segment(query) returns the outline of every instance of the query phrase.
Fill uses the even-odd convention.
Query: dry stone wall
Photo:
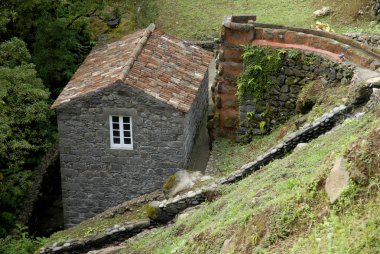
[[[274,160],[282,157],[293,150],[299,143],[304,143],[314,139],[332,129],[338,121],[342,119],[352,110],[351,106],[342,105],[326,113],[311,124],[307,124],[297,131],[284,138],[281,142],[264,153],[251,162],[244,165],[239,169],[227,176],[210,183],[206,186],[202,187],[163,201],[153,201],[150,206],[155,210],[150,215],[150,220],[148,219],[121,225],[116,225],[105,232],[91,236],[84,240],[78,240],[74,239],[48,246],[40,250],[40,254],[76,254],[85,253],[91,250],[107,246],[114,243],[122,241],[139,233],[144,230],[153,228],[169,222],[178,214],[187,208],[201,204],[211,196],[215,194],[222,185],[234,183],[243,179],[252,173]]]
[[[164,181],[175,172],[184,168],[184,151],[185,113],[180,112],[165,103],[159,101],[139,90],[124,85],[120,83],[93,95],[65,105],[58,109],[58,126],[60,138],[59,146],[60,146],[62,187],[65,227],[70,227],[111,207],[138,196],[160,189]],[[123,115],[132,117],[133,139],[133,150],[110,149],[109,115]]]
[[[312,80],[322,80],[329,85],[340,83],[345,84],[349,84],[354,74],[354,66],[344,63],[339,63],[331,60],[326,57],[309,52],[293,51],[289,51],[283,56],[282,65],[277,75],[270,78],[273,87],[271,93],[264,96],[260,102],[255,103],[253,97],[247,94],[240,104],[239,111],[239,126],[237,130],[237,141],[244,142],[249,142],[252,136],[264,134],[265,132],[261,123],[265,122],[265,130],[269,130],[279,123],[295,113],[296,104],[299,92],[301,91],[302,87]]]
[[[364,43],[373,47],[380,47],[380,35],[375,34],[363,33],[345,33],[344,35],[350,38],[359,42]],[[379,6],[380,8],[380,3]],[[380,13],[380,10],[379,11]]]
[[[380,58],[379,49],[341,35],[318,30],[280,25],[257,23],[255,15],[249,16],[229,16],[225,18],[222,28],[222,35],[218,44],[218,49],[216,62],[217,70],[216,84],[212,88],[213,94],[212,98],[216,106],[214,116],[210,124],[214,136],[224,136],[232,139],[236,139],[240,121],[239,116],[239,104],[236,97],[236,82],[243,69],[242,59],[241,55],[243,50],[241,46],[251,44],[256,46],[261,45],[267,45],[271,47],[287,49],[292,48],[307,51],[314,52],[328,56],[334,59],[338,62],[344,61],[351,62],[361,67],[380,71]]]
[[[373,0],[372,11],[372,15],[375,21],[380,21],[380,0]]]
[[[89,251],[109,245],[116,242],[120,242],[139,233],[143,230],[152,227],[151,221],[149,219],[121,225],[116,225],[112,228],[108,229],[106,232],[95,235],[87,239],[83,240],[69,240],[64,242],[56,243],[40,250],[40,254],[77,254],[86,253]]]

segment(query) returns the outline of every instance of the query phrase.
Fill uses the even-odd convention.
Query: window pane
[[[124,137],[131,137],[131,132],[129,131],[124,131]]]
[[[119,128],[119,124],[117,123],[113,123],[112,125],[114,130],[118,130]]]
[[[131,138],[124,138],[124,143],[127,144],[131,144]]]
[[[116,130],[116,132],[114,129],[113,134],[114,137],[119,137],[120,135],[120,131]]]
[[[128,117],[123,117],[123,123],[130,123],[130,118]]]
[[[114,122],[118,122],[119,121],[119,117],[117,116],[112,116],[112,121]]]
[[[130,130],[131,129],[130,124],[124,124],[123,127],[124,125],[124,130]]]
[[[113,141],[114,139],[114,144],[120,144],[120,138],[114,138]]]

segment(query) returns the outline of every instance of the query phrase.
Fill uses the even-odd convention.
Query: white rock
[[[175,181],[174,186],[169,189],[168,191],[168,195],[169,197],[173,197],[174,196],[180,192],[187,190],[189,190],[193,187],[196,182],[201,181],[201,180],[203,176],[201,172],[199,171],[192,171],[182,170],[175,173]]]
[[[330,203],[334,203],[340,196],[345,188],[348,186],[349,182],[349,174],[350,173],[345,170],[345,166],[346,160],[342,157],[338,157],[340,158],[337,158],[333,167],[326,181],[325,185],[325,189],[328,195],[330,202]]]
[[[301,143],[297,144],[297,145],[294,150],[295,151],[299,151],[304,149],[308,144],[309,143]]]
[[[333,11],[331,7],[322,7],[322,8],[318,10],[313,12],[314,16],[316,17],[320,17],[330,15],[332,12],[333,14]]]

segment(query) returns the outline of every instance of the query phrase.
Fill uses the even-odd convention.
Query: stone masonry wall
[[[206,112],[208,104],[208,72],[205,73],[204,79],[199,89],[196,97],[190,109],[186,116],[184,127],[184,139],[185,141],[183,145],[184,147],[184,164],[186,168],[189,163],[193,146],[195,141],[195,137],[200,127],[200,125],[204,115]]]
[[[326,113],[311,124],[307,124],[297,131],[284,138],[281,142],[258,157],[253,161],[243,165],[240,169],[233,172],[227,176],[219,179],[204,186],[176,196],[167,200],[157,201],[152,201],[150,205],[155,210],[150,215],[150,220],[143,220],[131,223],[116,225],[103,233],[92,235],[83,240],[74,239],[48,246],[40,250],[40,254],[57,254],[72,253],[74,254],[85,253],[90,250],[104,247],[113,243],[122,241],[137,234],[145,229],[150,229],[168,223],[178,214],[189,207],[195,206],[218,194],[219,186],[234,183],[243,179],[272,161],[282,157],[293,150],[299,143],[307,142],[317,137],[333,128],[335,124],[343,118],[352,110],[352,106],[341,105]]]
[[[359,42],[364,43],[373,47],[380,47],[380,35],[375,34],[361,33],[345,33],[344,35]],[[380,0],[379,2],[379,14],[380,12]],[[380,19],[380,14],[379,17]]]
[[[216,60],[217,73],[216,82],[212,89],[213,93],[212,97],[216,105],[214,117],[210,123],[213,132],[213,136],[224,136],[235,140],[239,124],[239,107],[236,96],[236,81],[243,69],[242,58],[241,56],[243,49],[241,45],[246,45],[251,44],[256,46],[263,45],[277,48],[292,49],[314,52],[328,56],[334,59],[338,62],[345,61],[351,62],[362,67],[380,71],[380,54],[378,49],[351,39],[345,36],[318,30],[280,25],[257,23],[255,15],[249,16],[230,16],[226,17],[223,23],[221,36],[218,46],[218,50]]]
[[[380,20],[380,0],[373,0],[372,6],[371,11],[372,9],[372,16],[374,20],[379,22]]]
[[[160,188],[166,178],[184,167],[183,159],[184,151],[184,127],[185,113],[180,112],[168,105],[153,98],[138,90],[120,83],[91,95],[83,97],[58,108],[58,124],[60,145],[62,186],[64,213],[64,222],[66,227],[74,225],[124,201]],[[124,150],[110,149],[109,115],[123,115],[132,117],[133,137],[133,150]]]
[[[277,124],[283,120],[296,113],[295,111],[298,95],[304,85],[313,80],[323,80],[326,84],[330,85],[338,83],[349,84],[354,72],[354,67],[348,64],[340,63],[331,60],[326,57],[309,52],[295,51],[288,51],[283,58],[281,67],[278,75],[271,77],[271,81],[273,85],[271,93],[267,95],[260,101],[259,105],[255,105],[252,96],[246,95],[245,99],[241,102],[239,109],[239,127],[237,130],[237,140],[245,142],[251,141],[247,137],[264,134],[264,132],[271,129]],[[265,130],[259,126],[261,122],[265,122]],[[294,57],[290,53],[296,54]]]

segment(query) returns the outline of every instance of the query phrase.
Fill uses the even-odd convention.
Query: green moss
[[[146,213],[149,218],[155,218],[157,214],[157,209],[148,204],[148,205],[145,206],[144,209]]]
[[[171,175],[163,184],[163,189],[165,190],[169,190],[174,186],[176,181],[176,177],[175,175]]]
[[[298,96],[296,103],[296,112],[298,113],[305,114],[311,111],[312,107],[317,103],[320,96],[320,95],[324,90],[323,86],[320,81],[312,81],[303,87],[301,91]]]
[[[269,47],[265,47],[248,45],[244,47],[242,58],[243,56],[244,69],[237,82],[237,94],[240,101],[242,101],[246,95],[251,95],[255,102],[262,100],[265,95],[269,93],[271,88],[276,84],[271,81],[270,77],[278,73],[279,69],[281,65],[281,57],[282,51]]]

